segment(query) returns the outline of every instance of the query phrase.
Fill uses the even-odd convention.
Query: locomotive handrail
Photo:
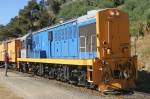
[[[110,44],[110,21],[108,21],[108,44]]]
[[[96,35],[91,35],[91,49],[90,49],[92,53],[93,47],[93,37],[96,37]]]
[[[83,38],[84,38],[85,44],[85,46],[83,47],[80,46],[80,53],[81,51],[81,49],[85,49],[84,52],[87,52],[86,51],[86,36],[80,36],[80,39]],[[81,53],[80,54],[80,60],[81,58]],[[82,40],[80,40],[80,41],[81,41]],[[87,53],[85,53],[85,54],[86,54]]]

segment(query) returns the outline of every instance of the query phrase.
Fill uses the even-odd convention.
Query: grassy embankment
[[[138,62],[138,66],[140,67],[139,71],[139,75],[137,83],[137,89],[138,91],[142,91],[145,92],[150,93],[150,35],[146,35],[145,37],[141,38],[140,37],[137,41],[137,48]],[[131,49],[134,50],[134,49],[135,48]],[[141,68],[142,67],[144,68]]]

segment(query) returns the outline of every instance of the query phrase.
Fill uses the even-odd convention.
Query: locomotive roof
[[[31,36],[31,33],[28,33],[19,39],[22,41],[25,40],[30,34]]]
[[[87,14],[88,15],[84,15],[78,18],[77,19],[78,23],[83,22],[87,20],[92,18],[96,18],[96,12],[97,14],[98,10],[90,10],[92,11],[88,11]]]
[[[77,23],[83,22],[92,18],[95,18],[96,17],[96,13],[101,10],[90,10],[92,11],[88,11],[87,14],[74,19],[68,20],[66,22],[57,24],[57,25],[47,27],[37,31],[36,31],[31,34],[34,34],[45,31],[46,30],[48,30],[62,25],[76,21],[79,22]]]
[[[78,19],[72,19],[70,20],[65,22],[60,24],[60,23],[56,25],[50,26],[37,31],[32,33],[33,34],[34,34],[45,31],[46,30],[48,30],[59,26],[69,23],[76,21]]]

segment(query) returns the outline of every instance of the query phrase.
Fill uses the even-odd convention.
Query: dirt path
[[[0,82],[4,84],[10,88],[16,94],[25,99],[98,99],[101,97],[92,95],[84,93],[83,93],[80,91],[73,88],[70,88],[66,86],[64,86],[58,83],[54,83],[57,81],[50,81],[44,79],[44,77],[42,81],[42,79],[38,79],[31,77],[28,76],[20,73],[19,74],[17,73],[8,72],[8,77],[4,77],[4,70],[0,70]],[[12,97],[11,99],[13,99]],[[107,97],[106,99],[108,99]]]
[[[4,85],[6,84],[0,83],[0,99],[24,99],[20,97],[19,97],[11,90],[6,86]]]
[[[150,96],[137,95],[137,94],[122,96],[102,96],[94,94],[87,92],[81,88],[81,89],[78,87],[74,87],[71,85],[60,82],[53,80],[49,80],[44,78],[32,77],[30,75],[26,74],[12,72],[8,72],[8,77],[5,77],[4,74],[4,70],[2,69],[0,69],[0,99],[150,99]],[[18,98],[21,97],[23,98]],[[1,86],[2,84],[2,88]]]

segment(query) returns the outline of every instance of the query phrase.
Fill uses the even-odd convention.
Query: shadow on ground
[[[17,78],[24,77],[33,77],[31,76],[15,76],[9,75],[7,76],[8,78],[11,77],[9,78],[13,77],[11,78],[16,77],[14,78],[19,77]]]
[[[150,72],[145,71],[143,70],[144,71],[139,71],[138,74],[138,79],[136,83],[136,88],[137,86],[136,91],[142,92],[149,93],[150,93]]]

